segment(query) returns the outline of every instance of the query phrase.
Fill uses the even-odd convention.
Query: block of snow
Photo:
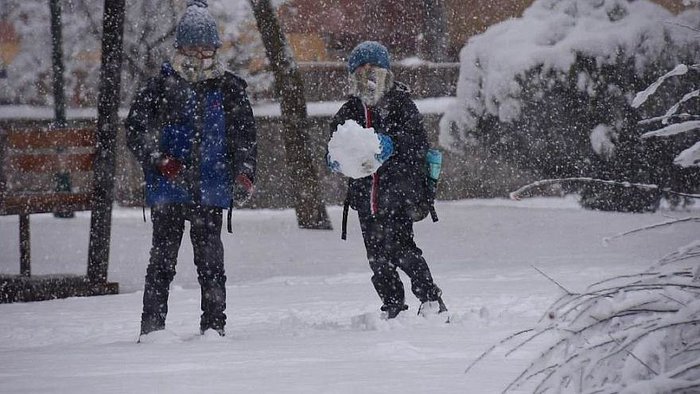
[[[337,161],[340,166],[340,172],[349,177],[356,179],[368,176],[375,172],[381,164],[378,160],[377,162],[375,155],[381,152],[379,139],[373,128],[365,128],[360,125],[354,120],[347,120],[337,128],[328,144],[329,157],[331,161]]]

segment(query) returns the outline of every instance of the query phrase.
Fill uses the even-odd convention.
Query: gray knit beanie
[[[177,25],[174,47],[178,48],[198,46],[199,47],[206,47],[219,48],[222,44],[218,34],[216,22],[207,9],[208,6],[206,0],[187,0],[187,9]]]

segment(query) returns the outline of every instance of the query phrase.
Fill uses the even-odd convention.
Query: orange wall
[[[497,2],[484,1],[480,0],[446,0],[448,11],[448,29],[450,36],[450,44],[452,51],[451,55],[456,56],[456,54],[471,36],[484,32],[489,26],[507,19],[520,16],[525,9],[534,1],[532,0],[501,0]]]
[[[10,64],[14,58],[18,53],[20,49],[20,41],[18,36],[15,31],[14,26],[10,22],[4,21],[0,21],[0,61],[4,64]]]

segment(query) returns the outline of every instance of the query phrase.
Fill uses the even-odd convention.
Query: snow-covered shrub
[[[567,294],[553,304],[535,327],[521,331],[502,341],[501,345],[508,347],[508,354],[532,343],[535,338],[548,338],[550,342],[545,349],[503,392],[527,385],[535,393],[555,392],[598,393],[700,393],[700,240],[696,240],[666,256],[645,272],[615,277],[593,284],[582,294],[574,294],[563,288]],[[692,136],[686,149],[675,158],[676,167],[700,167],[699,118],[697,110],[686,111],[693,100],[700,96],[700,90],[683,84],[689,90],[662,115],[640,121],[641,126],[660,123],[663,127],[644,133],[641,138],[668,137],[684,134]],[[653,184],[635,184],[587,178],[570,178],[535,182],[510,194],[513,199],[520,199],[528,190],[544,185],[566,181],[584,182],[620,188],[651,190],[695,198],[700,195],[677,193]],[[639,109],[652,95],[665,94],[659,90],[662,85],[669,86],[669,78],[683,75],[699,67],[679,65],[633,97],[632,106]],[[700,217],[688,217],[633,230],[608,238],[606,242],[637,232],[689,222],[700,223]],[[609,132],[609,128],[599,127],[593,132],[600,156],[609,155]],[[666,93],[677,96],[677,84]],[[475,364],[493,350],[495,346],[475,360]]]
[[[674,147],[653,141],[647,146],[637,143],[639,114],[630,106],[634,94],[647,86],[665,70],[700,54],[700,46],[695,33],[678,25],[700,26],[700,12],[690,10],[676,17],[662,7],[647,0],[536,0],[521,18],[509,20],[493,26],[484,33],[469,40],[461,53],[461,68],[456,103],[441,120],[440,143],[456,151],[475,140],[524,168],[538,171],[541,177],[593,176],[649,183],[662,183],[657,178],[666,172],[658,170],[662,158],[673,157]],[[642,210],[656,202],[657,197],[635,192],[639,197],[627,194],[617,197],[629,205],[611,204],[607,209]],[[660,101],[657,108],[667,108],[666,103]]]
[[[551,335],[552,340],[548,348],[511,383],[509,389],[525,384],[533,384],[533,392],[620,393],[690,393],[700,389],[700,283],[693,280],[692,264],[687,260],[670,258],[644,273],[610,279],[591,286],[585,293],[566,296],[554,304],[544,317],[541,325],[510,339],[511,351],[518,349],[537,337]],[[686,253],[685,258],[695,257],[694,263],[697,267],[700,245],[695,244],[692,252]]]
[[[503,340],[498,346],[507,349],[506,356],[526,346],[532,346],[535,339],[545,339],[544,351],[505,388],[504,392],[525,387],[532,393],[619,393],[634,394],[691,393],[700,392],[700,239],[666,256],[645,272],[610,278],[591,285],[585,292],[578,294],[568,292],[548,309],[535,327],[521,331]],[[700,217],[690,217],[634,230],[608,239],[620,238],[631,233],[687,222],[700,223]],[[469,366],[467,371],[495,349],[495,345]]]

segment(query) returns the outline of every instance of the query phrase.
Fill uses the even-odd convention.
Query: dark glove
[[[243,174],[239,174],[235,179],[233,189],[233,197],[234,203],[236,207],[241,207],[247,203],[252,196],[254,192],[254,186],[251,180],[247,176]]]
[[[164,155],[156,160],[155,165],[158,171],[165,177],[172,182],[182,172],[185,166],[181,161],[171,156],[167,155]]]

